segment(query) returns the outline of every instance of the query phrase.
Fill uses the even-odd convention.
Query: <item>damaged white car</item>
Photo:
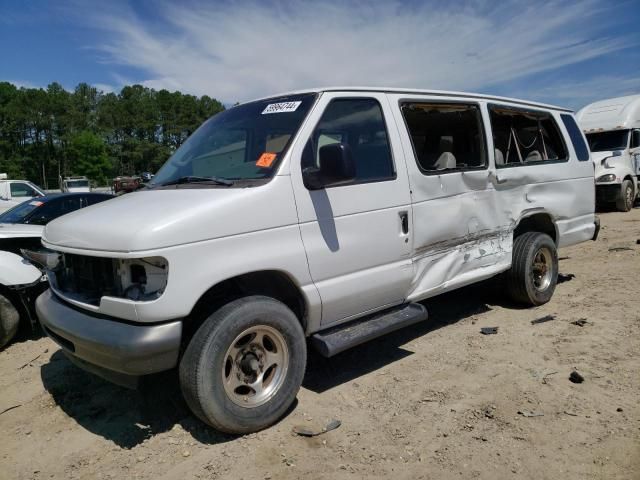
[[[50,251],[49,290],[37,299],[37,313],[48,335],[80,366],[119,383],[133,385],[139,376],[179,367],[181,387],[190,408],[203,421],[223,431],[242,433],[259,430],[277,421],[293,403],[305,373],[307,340],[326,357],[410,324],[428,320],[423,299],[504,273],[506,293],[522,304],[534,306],[550,301],[558,275],[557,249],[596,238],[599,223],[594,214],[594,169],[585,140],[570,110],[523,101],[470,94],[390,89],[331,88],[280,95],[236,106],[207,120],[172,156],[145,189],[57,220],[47,225],[42,242]]]

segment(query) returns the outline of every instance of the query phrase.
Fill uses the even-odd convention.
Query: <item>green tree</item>
[[[104,142],[100,136],[89,131],[84,131],[77,134],[71,139],[68,149],[68,156],[71,160],[71,170],[74,175],[83,175],[100,185],[106,185],[112,173],[112,165],[107,154],[107,150]]]

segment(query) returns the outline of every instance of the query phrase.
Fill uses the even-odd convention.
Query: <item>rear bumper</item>
[[[36,313],[47,335],[60,346],[74,362],[83,368],[118,384],[129,384],[127,377],[135,377],[159,372],[173,368],[177,365],[182,333],[182,321],[177,321],[156,325],[134,325],[88,314],[71,307],[47,290],[36,299]]]

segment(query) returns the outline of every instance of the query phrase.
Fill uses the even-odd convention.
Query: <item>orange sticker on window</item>
[[[277,155],[277,154],[273,153],[265,152],[259,158],[256,163],[256,166],[261,167],[267,168],[271,166],[275,160]]]

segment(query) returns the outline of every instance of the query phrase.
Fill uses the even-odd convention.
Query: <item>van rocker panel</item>
[[[39,296],[36,302],[36,313],[47,335],[61,347],[66,354],[98,367],[130,376],[139,376],[169,370],[177,365],[182,331],[182,321],[177,321],[156,325],[138,326],[84,314],[60,301],[51,291],[47,290]]]

